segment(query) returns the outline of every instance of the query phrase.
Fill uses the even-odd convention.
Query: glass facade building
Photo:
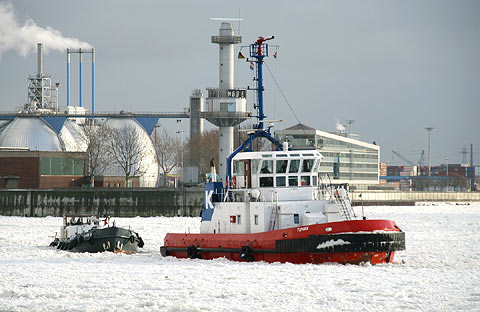
[[[301,124],[282,130],[276,131],[275,135],[278,140],[282,142],[289,142],[291,149],[317,149],[324,157],[320,163],[319,176],[324,182],[336,184],[379,184],[379,176],[380,149],[377,145],[367,143],[341,135],[321,131]]]

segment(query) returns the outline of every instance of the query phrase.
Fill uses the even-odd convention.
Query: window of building
[[[235,112],[235,103],[220,103],[220,111],[223,112]]]
[[[40,175],[83,175],[84,171],[84,160],[80,158],[73,158],[49,157],[40,157]]]

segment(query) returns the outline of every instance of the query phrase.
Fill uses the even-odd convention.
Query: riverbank
[[[118,217],[132,217],[139,216],[143,217],[162,216],[199,216],[204,198],[204,188],[189,188],[114,189],[70,189],[34,190],[0,190],[0,215],[9,216],[28,216],[35,217],[74,215],[108,215]],[[373,206],[377,205],[392,206],[412,206],[420,202],[480,202],[480,192],[411,192],[370,190],[368,191],[355,191],[350,193],[353,205],[360,206]]]

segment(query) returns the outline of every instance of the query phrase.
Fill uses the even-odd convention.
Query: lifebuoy
[[[232,188],[236,188],[237,180],[236,182],[236,177],[233,177],[232,180]]]

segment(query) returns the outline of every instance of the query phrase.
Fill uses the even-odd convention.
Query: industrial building
[[[69,187],[80,186],[85,183],[85,152],[79,152],[36,151],[20,150],[0,150],[0,188],[21,189],[46,189],[60,187]]]
[[[275,132],[276,138],[280,141],[287,141],[293,149],[317,149],[324,157],[320,165],[320,177],[324,182],[336,184],[348,184],[352,186],[370,185],[379,183],[379,173],[380,147],[374,144],[366,143],[350,137],[345,133],[339,133],[335,134],[315,129],[301,123],[283,130],[279,130]]]
[[[28,77],[28,99],[21,112],[3,115],[0,119],[0,158],[1,162],[0,173],[1,178],[0,183],[0,188],[42,188],[79,186],[86,185],[85,177],[89,176],[86,154],[87,146],[81,126],[95,118],[95,125],[103,124],[112,129],[135,129],[141,146],[140,151],[142,158],[141,167],[142,175],[135,177],[131,177],[128,187],[156,187],[158,178],[158,165],[155,148],[149,136],[158,120],[158,117],[142,116],[135,116],[131,114],[118,114],[110,116],[105,116],[94,114],[94,70],[92,70],[92,109],[88,110],[82,106],[81,93],[80,89],[79,106],[70,105],[70,83],[68,78],[67,87],[67,108],[63,111],[59,109],[58,100],[58,83],[53,88],[50,77],[43,72],[43,59],[42,44],[37,45],[37,73]],[[112,187],[125,187],[124,174],[119,165],[111,163],[105,171],[95,174],[95,186]],[[92,65],[94,69],[94,48],[91,52],[67,50],[67,73],[69,79],[70,53],[80,53],[80,67],[82,53],[92,53]],[[47,163],[51,165],[48,170]]]

